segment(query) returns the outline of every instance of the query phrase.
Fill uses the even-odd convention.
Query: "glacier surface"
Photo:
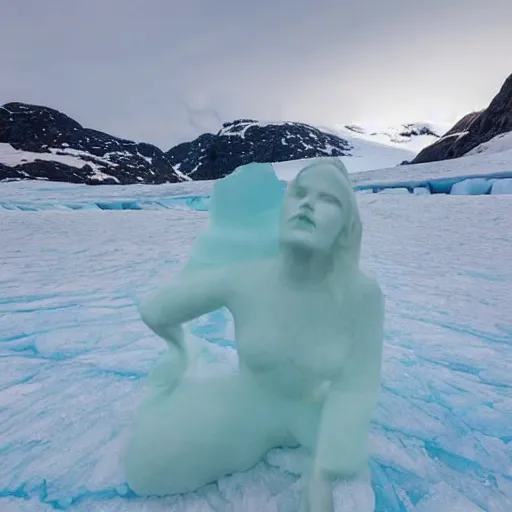
[[[89,210],[150,210],[191,209],[199,211],[207,211],[214,182],[196,182],[192,183],[154,186],[120,186],[103,188],[55,183],[50,186],[41,186],[41,182],[16,181],[1,184],[0,195],[0,210],[23,211],[33,211],[66,210],[70,211]],[[354,191],[361,193],[411,193],[416,195],[431,194],[476,195],[512,194],[512,171],[445,177],[423,175],[395,181],[376,181],[369,172],[356,173],[351,176],[354,184]],[[281,180],[284,188],[287,181]]]
[[[293,512],[298,502],[298,484],[305,455],[299,451],[276,450],[250,472],[231,476],[194,494],[163,499],[137,499],[126,486],[119,461],[145,377],[163,351],[163,345],[141,322],[135,309],[139,299],[183,267],[197,232],[207,221],[207,212],[189,206],[211,192],[211,184],[198,183],[153,187],[119,187],[104,189],[39,183],[7,184],[0,189],[0,201],[57,204],[68,202],[180,199],[188,194],[189,198],[179,207],[154,211],[106,211],[99,209],[35,211],[0,210],[0,455],[0,510],[8,512],[46,512],[57,510],[112,512],[149,511],[243,512],[248,511]],[[372,429],[372,479],[376,494],[376,512],[510,512],[512,505],[512,324],[510,313],[512,274],[510,263],[512,203],[511,195],[466,195],[360,194],[359,199],[364,226],[363,264],[377,275],[388,301],[382,396]],[[232,318],[224,311],[217,311],[188,325],[192,334],[209,342],[210,363],[204,371],[233,371],[236,367]]]

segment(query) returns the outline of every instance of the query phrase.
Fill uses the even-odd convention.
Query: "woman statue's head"
[[[293,249],[324,255],[331,258],[335,266],[345,263],[351,266],[358,264],[360,251],[362,228],[356,199],[345,168],[341,161],[336,158],[317,159],[302,169],[288,187],[284,199],[280,238],[281,244]]]

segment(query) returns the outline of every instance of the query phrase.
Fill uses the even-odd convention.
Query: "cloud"
[[[150,141],[165,149],[208,130],[217,130],[222,122],[241,117],[295,120],[327,125],[346,123],[358,120],[392,123],[427,119],[449,122],[473,109],[485,107],[511,71],[509,51],[512,44],[508,22],[512,17],[511,0],[487,0],[484,11],[476,0],[431,0],[427,2],[404,0],[260,0],[256,2],[237,0],[100,0],[77,1],[59,0],[18,0],[3,6],[0,21],[1,68],[0,101],[25,101],[51,106],[67,113],[84,125],[129,138]]]

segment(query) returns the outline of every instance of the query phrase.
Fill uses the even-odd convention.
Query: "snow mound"
[[[512,150],[512,131],[498,135],[487,142],[481,144],[467,153],[466,152],[466,156],[469,156],[484,153],[497,153]]]

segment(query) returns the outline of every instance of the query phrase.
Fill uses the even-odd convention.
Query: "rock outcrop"
[[[507,79],[498,93],[485,110],[468,114],[456,123],[444,136],[425,148],[413,159],[411,163],[421,163],[456,158],[463,156],[476,147],[503,133],[512,131],[512,74]]]

